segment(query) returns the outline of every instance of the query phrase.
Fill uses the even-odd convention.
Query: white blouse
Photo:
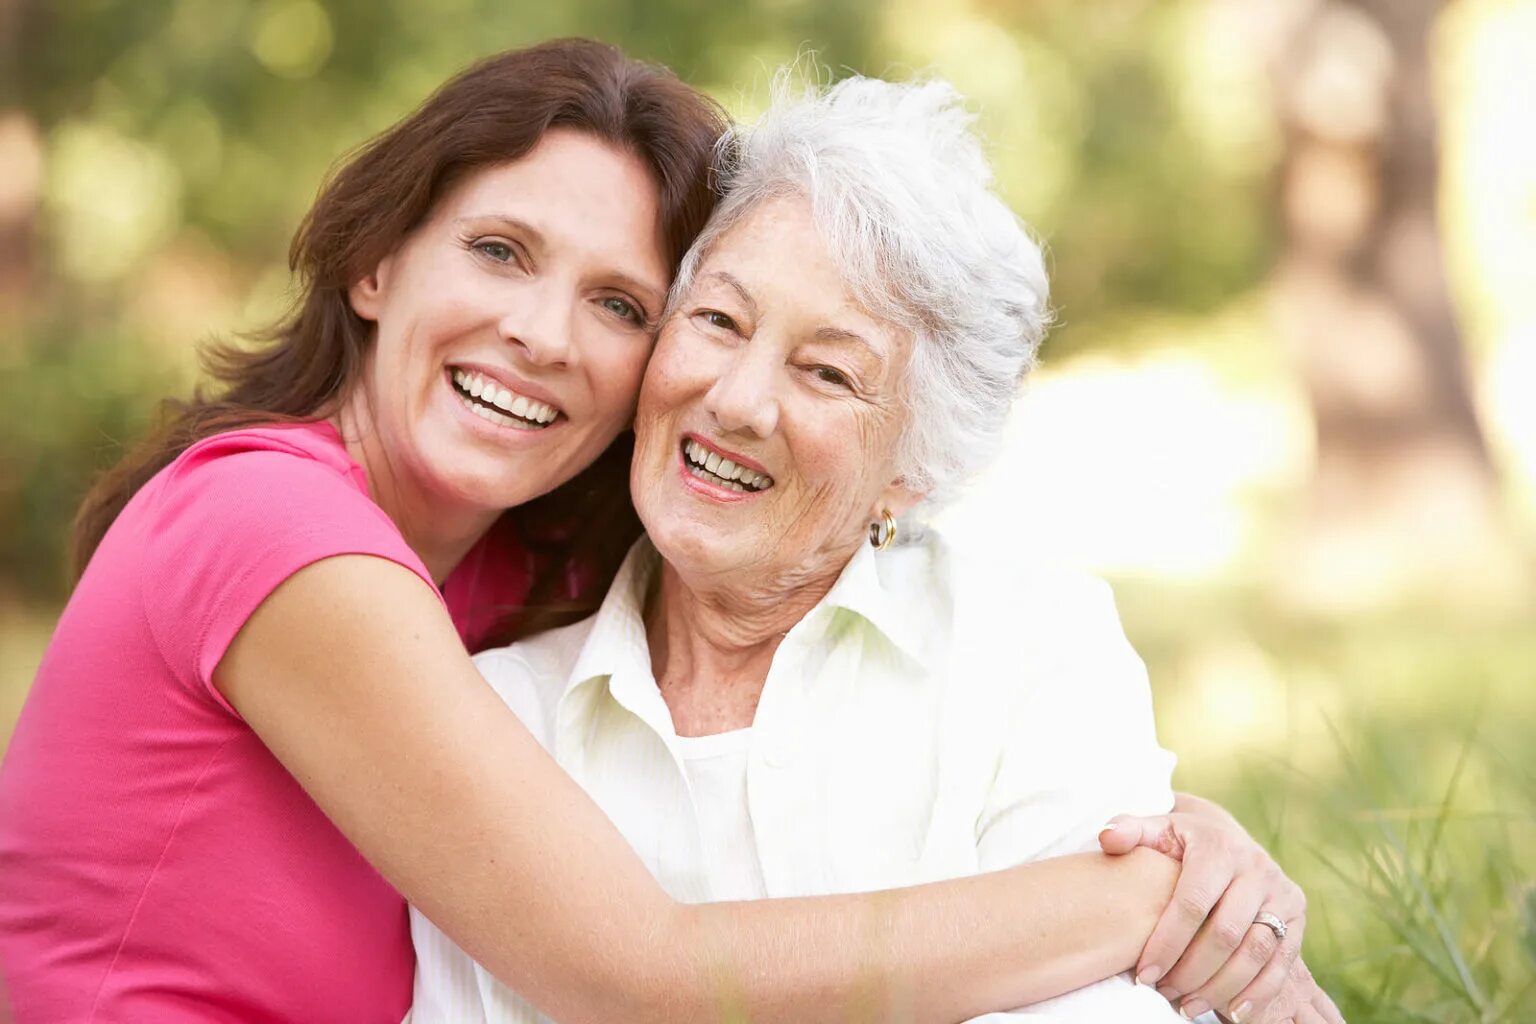
[[[675,738],[697,819],[703,863],[707,876],[713,901],[736,901],[765,898],[768,894],[757,853],[747,794],[747,777],[751,738],[750,727],[713,735]]]
[[[1097,848],[1097,832],[1116,813],[1163,813],[1172,806],[1172,757],[1156,743],[1146,671],[1122,632],[1108,586],[1094,579],[958,552],[934,533],[882,553],[862,546],[826,597],[789,631],[774,656],[751,728],[717,737],[679,738],[653,677],[643,621],[643,601],[661,560],[647,539],[636,543],[596,616],[475,658],[479,669],[540,741],[608,814],[666,890],[684,902],[826,894],[907,886]],[[412,1022],[539,1022],[547,1019],[490,975],[413,909],[412,932],[418,955]],[[1074,1022],[1182,1022],[1161,996],[1121,975],[1031,1007],[978,1020]]]

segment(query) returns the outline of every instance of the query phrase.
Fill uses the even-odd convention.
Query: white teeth
[[[461,395],[460,399],[470,411],[481,418],[498,425],[526,431],[536,429],[525,422],[506,416],[482,404],[474,402]]]
[[[456,369],[452,373],[452,379],[466,405],[484,418],[494,422],[529,429],[529,422],[546,425],[554,421],[559,415],[558,410],[547,404],[518,394],[477,373]],[[510,415],[504,416],[482,403],[488,403]],[[469,398],[478,398],[481,402],[471,402]]]
[[[769,477],[735,464],[733,460],[722,457],[699,442],[690,439],[685,442],[683,449],[688,467],[698,475],[707,474],[718,484],[734,491],[763,490],[773,485],[773,480]]]

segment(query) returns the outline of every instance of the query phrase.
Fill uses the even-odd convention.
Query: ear
[[[392,269],[393,253],[380,261],[373,271],[352,284],[348,291],[349,302],[353,310],[360,318],[370,321],[377,321],[384,301]]]
[[[903,478],[898,477],[890,482],[880,493],[875,506],[871,511],[869,521],[874,522],[880,519],[884,512],[888,510],[894,517],[900,517],[925,498],[927,493],[910,488]]]

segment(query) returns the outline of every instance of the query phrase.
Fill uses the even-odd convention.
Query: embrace
[[[1222,808],[1171,790],[1172,757],[1155,742],[1149,684],[1105,586],[924,525],[992,456],[1049,320],[1042,252],[1000,199],[960,98],[944,82],[851,78],[825,90],[778,87],[770,110],[742,127],[669,72],[572,39],[499,55],[466,71],[348,160],[322,191],[293,242],[300,301],[260,347],[211,352],[218,391],[172,407],[163,427],[95,485],[75,525],[81,576],[53,637],[0,772],[0,970],[17,1024],[45,1021],[1160,1021],[1339,1022],[1301,960],[1304,896]]]

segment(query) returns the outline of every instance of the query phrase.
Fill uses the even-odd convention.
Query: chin
[[[435,453],[426,469],[431,476],[431,491],[459,508],[472,508],[486,511],[504,509],[529,500],[525,478],[504,460],[493,460],[478,452],[468,452],[452,446]]]
[[[719,529],[692,522],[674,522],[663,523],[656,529],[646,528],[652,543],[669,563],[685,572],[711,574],[730,570],[739,564],[742,552],[746,550],[734,536],[723,535]]]

